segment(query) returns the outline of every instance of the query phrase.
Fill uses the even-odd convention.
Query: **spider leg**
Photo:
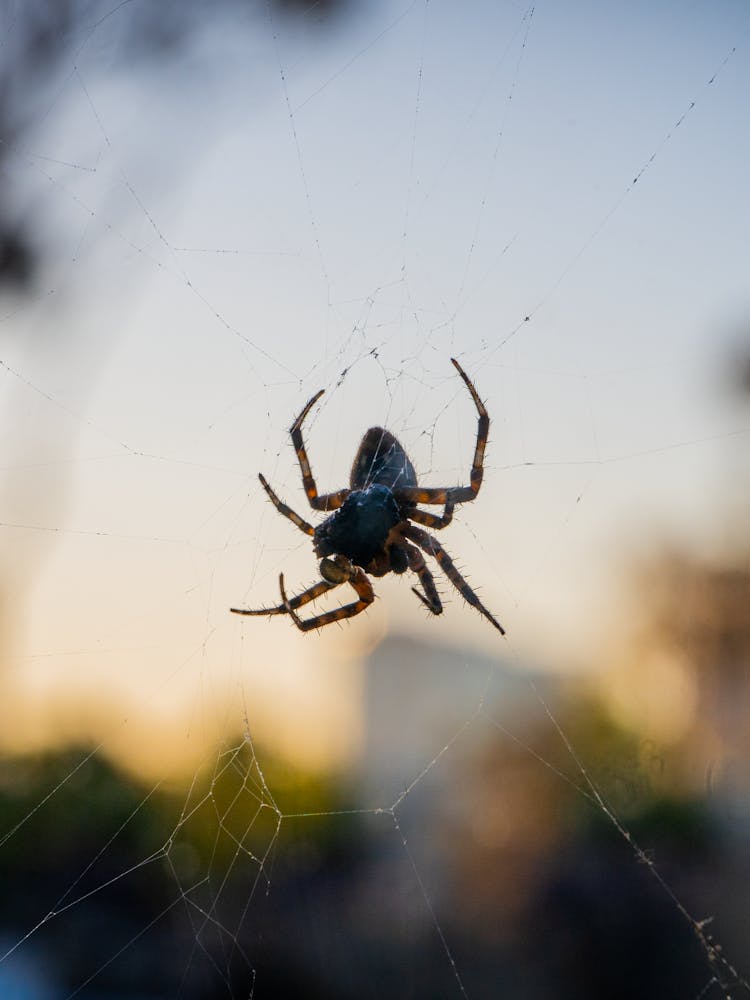
[[[288,604],[293,610],[303,606],[335,588],[341,584],[321,580],[300,594],[292,598]],[[275,607],[256,609],[244,609],[232,608],[229,610],[235,614],[253,616],[269,615],[268,616],[288,613],[288,608],[286,602]]]
[[[482,483],[484,454],[487,442],[490,422],[488,413],[476,390],[475,386],[456,359],[451,360],[468,389],[475,404],[478,414],[478,420],[477,437],[474,456],[470,473],[470,488],[475,498],[478,493]]]
[[[306,451],[302,435],[302,423],[312,407],[326,390],[321,390],[310,399],[289,430],[301,470],[304,488],[311,507],[316,510],[327,511],[339,508],[350,493],[349,488],[325,495],[319,496]]]
[[[404,529],[403,534],[427,553],[435,558],[443,571],[450,581],[462,595],[466,601],[474,607],[483,615],[499,630],[502,635],[506,631],[482,603],[455,566],[454,562],[437,539],[418,527],[410,525]]]
[[[409,569],[419,577],[424,593],[415,587],[411,588],[413,592],[428,609],[433,614],[438,615],[442,613],[442,604],[432,574],[426,564],[421,551],[411,544],[404,542],[403,545],[407,552],[409,564]]]
[[[442,515],[437,515],[416,508],[410,511],[407,515],[408,519],[412,520],[433,529],[441,529],[448,526],[452,522],[454,503],[452,500],[448,500],[445,505],[444,511]]]
[[[297,627],[304,632],[320,628],[326,625],[352,617],[364,611],[374,600],[374,592],[369,579],[361,568],[352,566],[350,571],[342,582],[348,582],[355,590],[359,596],[359,600],[331,611],[320,614],[308,620],[301,620],[294,610],[294,603],[295,599],[289,600],[285,591],[283,574],[280,575],[279,584],[284,608],[290,616]],[[339,583],[327,586],[338,586]]]
[[[302,531],[312,537],[314,534],[314,528],[297,514],[293,510],[280,500],[268,483],[263,475],[259,473],[259,479],[269,498],[280,514],[284,515]]]
[[[401,487],[394,489],[394,495],[398,502],[436,504],[461,503],[473,500],[478,494],[482,483],[484,455],[487,443],[490,421],[488,413],[472,382],[456,359],[452,358],[452,362],[470,392],[478,413],[478,423],[475,450],[470,475],[470,485],[461,487],[424,488],[418,487]]]

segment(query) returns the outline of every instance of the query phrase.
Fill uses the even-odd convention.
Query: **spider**
[[[478,428],[469,486],[425,488],[418,485],[415,469],[400,442],[387,430],[374,426],[365,433],[354,460],[350,477],[350,487],[319,496],[302,437],[302,423],[325,389],[311,398],[293,424],[290,430],[309,504],[316,511],[333,512],[315,528],[278,498],[262,474],[259,480],[276,509],[313,540],[313,548],[320,561],[321,580],[298,595],[288,599],[282,573],[279,579],[281,603],[275,607],[256,609],[230,608],[233,613],[250,616],[287,614],[303,633],[355,616],[366,609],[376,598],[369,576],[381,577],[390,572],[401,574],[409,570],[417,575],[422,589],[411,589],[431,613],[439,616],[443,609],[433,576],[424,559],[424,553],[434,558],[452,584],[502,635],[506,632],[469,586],[440,542],[423,528],[442,529],[451,523],[455,504],[475,500],[482,482],[484,453],[488,437],[489,416],[473,384],[456,359],[450,359],[472,395],[478,414]],[[296,613],[299,609],[346,582],[355,590],[358,600],[304,620]],[[417,504],[444,505],[440,515],[420,509]]]

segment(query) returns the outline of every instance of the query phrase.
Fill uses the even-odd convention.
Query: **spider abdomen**
[[[401,444],[390,432],[380,427],[372,427],[365,434],[360,445],[351,470],[350,485],[353,490],[364,489],[369,485],[378,484],[392,489],[397,486],[417,486],[417,477],[414,467]]]
[[[337,554],[346,556],[353,564],[365,568],[378,556],[384,554],[385,545],[391,531],[401,520],[398,504],[389,488],[379,484],[373,484],[366,489],[353,491],[336,511],[314,530],[314,545],[317,555],[323,557]]]

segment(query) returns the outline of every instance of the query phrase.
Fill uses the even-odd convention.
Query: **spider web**
[[[727,500],[742,489],[728,471],[747,442],[747,410],[717,397],[720,364],[740,337],[747,307],[742,270],[747,214],[738,165],[748,161],[742,99],[747,90],[747,12],[732,3],[650,13],[480,4],[471,12],[428,0],[402,3],[220,6],[211,18],[150,21],[144,3],[70,5],[69,20],[45,23],[42,6],[3,9],[2,51],[42,78],[5,118],[0,162],[14,208],[3,209],[2,377],[5,385],[3,766],[0,859],[10,891],[0,919],[0,984],[10,996],[488,996],[643,995],[740,996],[748,992],[745,919],[735,899],[749,867],[740,843],[747,789],[746,608],[747,542]],[[375,606],[345,625],[303,637],[283,619],[234,620],[228,607],[277,604],[280,571],[295,594],[317,579],[309,540],[272,509],[255,476],[261,470],[280,497],[311,522],[287,428],[314,392],[327,390],[304,427],[320,492],[341,488],[366,427],[382,424],[398,436],[426,486],[467,483],[477,414],[449,359],[455,355],[475,383],[493,422],[478,502],[462,506],[440,539],[509,633],[504,641],[439,578],[446,613],[434,618],[410,595],[408,579],[377,579]],[[657,552],[666,541],[722,568],[701,576],[686,556],[627,599],[620,588],[633,554]],[[637,627],[671,613],[651,649]],[[723,688],[694,672],[705,661],[730,679]]]

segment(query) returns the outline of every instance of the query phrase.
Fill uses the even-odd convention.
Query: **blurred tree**
[[[639,736],[643,749],[655,747],[662,763],[661,786],[690,795],[702,795],[706,789],[738,799],[750,792],[750,613],[750,564],[737,552],[734,564],[710,564],[676,551],[661,555],[638,571],[635,585],[641,609],[639,631],[629,648],[622,649],[613,668],[602,676],[600,691],[615,719]]]
[[[148,788],[124,773],[99,754],[76,746],[43,755],[0,759],[0,966],[4,974],[4,953],[37,960],[56,996],[68,995],[92,980],[97,996],[182,996],[186,998],[235,995],[284,996],[333,996],[329,990],[315,991],[315,953],[310,954],[310,914],[299,909],[300,898],[331,913],[340,905],[340,890],[365,843],[355,817],[342,814],[341,792],[327,779],[302,773],[263,753],[263,766],[245,740],[238,738],[186,787]],[[282,819],[281,809],[314,815],[305,822]],[[343,972],[340,965],[331,971],[333,980]],[[260,992],[252,993],[257,974]],[[230,977],[237,991],[227,990]]]
[[[237,13],[237,30],[250,30],[247,0],[217,0],[209,6],[199,0],[167,0],[113,4],[100,0],[20,0],[0,7],[0,175],[3,189],[0,193],[0,291],[28,291],[45,254],[39,206],[22,204],[8,164],[19,149],[28,146],[39,120],[44,118],[45,105],[65,74],[74,70],[77,54],[103,22],[116,16],[120,30],[117,47],[112,51],[113,67],[132,72],[152,60],[175,61],[185,56],[211,17],[212,21]],[[355,0],[268,0],[282,14],[323,22],[343,13]],[[265,7],[264,0],[252,0],[261,13]]]

